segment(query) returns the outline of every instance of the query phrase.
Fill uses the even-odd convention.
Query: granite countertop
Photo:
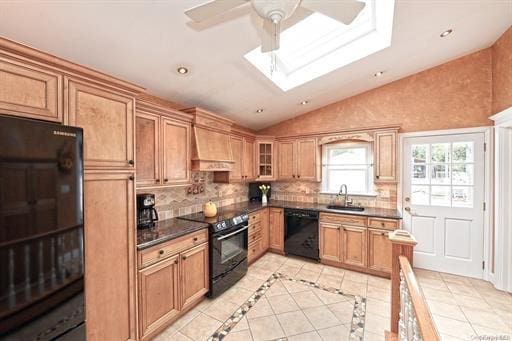
[[[252,212],[259,210],[265,207],[290,208],[312,210],[322,212],[334,213],[351,215],[371,217],[394,219],[403,219],[399,211],[395,209],[390,209],[369,207],[365,207],[365,211],[347,211],[328,209],[326,204],[311,203],[287,201],[270,200],[268,204],[264,206],[259,202],[244,202],[222,207],[221,210],[238,210]]]
[[[145,229],[137,229],[137,248],[139,251],[166,241],[174,239],[179,237],[208,227],[209,225],[205,223],[195,222],[173,218],[164,220],[158,221],[154,227]]]

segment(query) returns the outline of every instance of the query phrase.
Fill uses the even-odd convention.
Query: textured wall
[[[492,111],[493,114],[500,112],[509,107],[512,107],[512,27],[510,27],[497,41],[492,47],[493,55],[493,66],[492,70],[493,84]]]
[[[191,195],[187,194],[187,187],[179,187],[156,189],[139,189],[136,193],[154,193],[156,197],[156,208],[161,220],[192,213],[202,211],[202,205],[209,200],[211,200],[216,203],[218,207],[226,206],[231,204],[248,200],[248,185],[244,184],[221,184],[213,183],[213,172],[192,172],[192,179],[196,178],[204,178],[205,192],[195,195]]]
[[[259,133],[279,136],[295,133],[308,133],[393,124],[399,124],[404,132],[480,126],[493,124],[487,119],[491,114],[492,68],[491,47],[388,84],[383,86],[324,107],[259,131]]]

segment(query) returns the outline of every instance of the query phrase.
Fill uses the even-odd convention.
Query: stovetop
[[[248,221],[248,210],[225,210],[219,209],[217,215],[214,217],[205,217],[203,212],[199,212],[191,214],[177,217],[180,219],[210,224],[210,229],[215,232],[228,229],[236,225],[242,224]]]

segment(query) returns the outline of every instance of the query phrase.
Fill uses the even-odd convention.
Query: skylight
[[[356,19],[348,26],[319,13],[315,13],[291,27],[281,33],[280,49],[275,52],[277,63],[277,71],[271,73],[270,66],[271,53],[261,53],[261,46],[245,54],[246,59],[250,62],[280,88],[284,91],[289,90],[386,48],[391,45],[391,40],[394,10],[394,0],[365,0],[366,6]]]

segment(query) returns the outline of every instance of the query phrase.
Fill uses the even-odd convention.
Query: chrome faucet
[[[340,187],[340,192],[339,190],[338,196],[344,195],[343,194],[343,189],[345,189],[344,200],[344,205],[348,206],[352,204],[352,200],[349,200],[348,197],[348,188],[346,184],[342,184]]]

